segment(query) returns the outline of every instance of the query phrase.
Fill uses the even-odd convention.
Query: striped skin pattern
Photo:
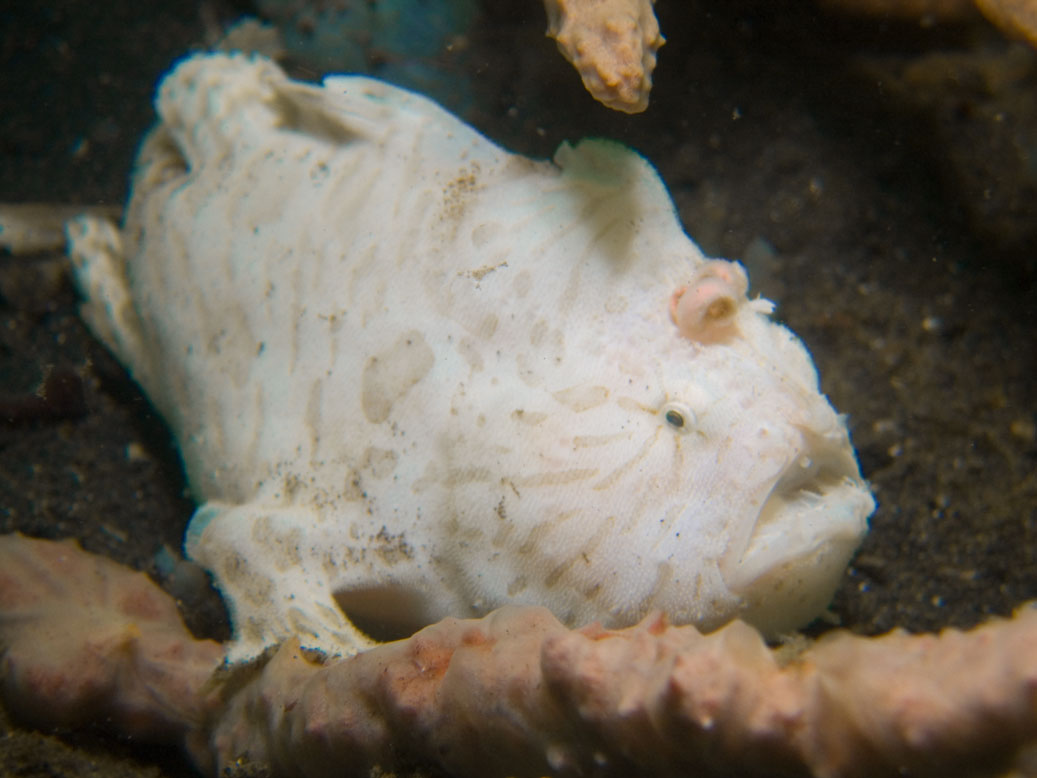
[[[320,87],[291,81],[269,60],[205,54],[181,62],[161,83],[156,101],[160,122],[142,144],[123,227],[89,216],[68,226],[87,323],[124,363],[168,422],[179,444],[198,508],[184,542],[189,555],[212,571],[232,610],[236,637],[230,656],[244,658],[289,635],[333,653],[349,654],[372,643],[353,621],[378,634],[400,635],[444,617],[480,615],[507,602],[547,605],[565,623],[631,624],[653,609],[708,629],[738,615],[771,633],[803,624],[824,608],[875,507],[858,467],[843,421],[819,392],[813,361],[795,335],[769,320],[770,302],[749,299],[740,265],[705,258],[683,232],[665,188],[648,162],[615,142],[589,141],[559,147],[553,161],[534,161],[504,151],[424,98],[369,78],[329,76]]]

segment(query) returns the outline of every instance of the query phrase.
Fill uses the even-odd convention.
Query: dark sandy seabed
[[[777,317],[801,336],[815,356],[824,390],[849,418],[860,460],[880,504],[870,532],[833,602],[830,621],[867,635],[901,626],[913,631],[972,626],[1037,596],[1037,379],[1037,291],[1037,55],[979,22],[947,27],[828,16],[805,0],[799,2],[658,0],[665,35],[649,112],[630,118],[594,104],[543,33],[544,15],[537,0],[487,5],[465,48],[452,55],[473,79],[474,101],[466,119],[511,149],[547,157],[561,140],[595,135],[619,139],[643,152],[661,170],[687,229],[706,253],[746,261],[754,290],[778,302]],[[0,258],[0,531],[80,539],[85,547],[157,575],[153,555],[164,544],[177,550],[192,507],[168,432],[125,373],[83,327],[62,257]],[[0,11],[0,200],[122,204],[136,143],[154,118],[149,98],[158,76],[180,55],[214,40],[221,24],[251,10],[246,2],[64,1]],[[156,750],[94,734],[45,735],[18,728],[15,710],[0,720],[0,776],[191,775],[176,750]],[[227,636],[218,596],[182,604],[190,625],[202,635]],[[41,410],[30,398],[51,369],[67,391]]]

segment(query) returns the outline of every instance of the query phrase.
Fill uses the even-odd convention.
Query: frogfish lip
[[[769,635],[802,626],[823,610],[830,601],[848,563],[867,530],[867,520],[876,504],[861,474],[851,445],[846,435],[821,436],[804,431],[804,448],[788,461],[771,486],[745,542],[729,548],[719,565],[727,587],[744,601],[740,616]]]

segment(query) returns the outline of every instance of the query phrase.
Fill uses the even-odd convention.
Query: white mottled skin
[[[160,123],[143,145],[123,230],[90,218],[69,227],[88,321],[128,367],[174,430],[199,507],[188,533],[186,551],[214,573],[232,608],[237,640],[231,655],[242,658],[289,634],[333,652],[352,652],[370,643],[341,612],[389,623],[400,633],[449,615],[481,614],[505,602],[545,604],[567,623],[630,624],[655,607],[675,620],[711,627],[739,614],[770,632],[799,626],[823,608],[865,528],[874,503],[861,477],[842,421],[820,393],[811,359],[794,334],[767,320],[768,303],[746,299],[737,270],[701,274],[715,287],[719,278],[733,279],[730,329],[698,339],[694,325],[678,327],[670,303],[705,260],[681,229],[664,186],[644,159],[617,144],[595,141],[560,148],[552,165],[508,154],[424,98],[367,78],[331,77],[320,87],[290,81],[269,61],[241,57],[196,56],[180,64],[162,83],[157,101]]]

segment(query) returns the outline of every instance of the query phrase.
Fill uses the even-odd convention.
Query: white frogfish
[[[739,264],[706,258],[682,230],[667,191],[649,162],[618,143],[596,140],[561,145],[552,161],[535,161],[505,151],[421,96],[366,77],[330,76],[320,86],[292,81],[271,61],[237,55],[198,55],[185,60],[163,79],[156,100],[159,123],[142,144],[123,225],[85,216],[67,228],[86,321],[137,380],[173,430],[198,507],[184,541],[188,555],[212,572],[229,605],[235,629],[232,658],[245,658],[290,635],[327,652],[346,654],[449,616],[474,616],[508,603],[541,604],[569,624],[628,625],[658,608],[673,621],[710,629],[739,616],[771,635],[804,624],[826,607],[875,505],[858,466],[844,420],[820,393],[812,360],[795,334],[768,319],[771,303],[747,297],[747,277]]]

